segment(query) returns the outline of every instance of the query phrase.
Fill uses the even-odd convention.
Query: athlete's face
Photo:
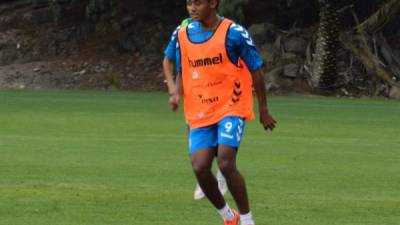
[[[187,10],[190,16],[193,20],[202,21],[203,21],[209,17],[213,13],[215,13],[215,10],[217,6],[217,0],[187,0]]]

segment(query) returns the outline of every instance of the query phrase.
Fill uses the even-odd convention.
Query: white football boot
[[[200,186],[197,182],[196,185],[196,187],[194,193],[194,199],[196,200],[200,200],[204,198],[205,196],[205,195]]]

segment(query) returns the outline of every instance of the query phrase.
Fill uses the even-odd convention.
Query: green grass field
[[[195,182],[192,174],[186,147],[186,137],[182,112],[173,113],[168,110],[167,95],[156,93],[31,91],[0,91],[0,225],[222,225],[220,217],[207,201],[193,201],[192,196]],[[272,133],[266,133],[256,121],[248,122],[239,157],[239,167],[246,178],[253,212],[258,225],[400,225],[400,102],[381,99],[369,100],[314,97],[271,97],[268,102],[278,122],[278,128]],[[233,205],[232,197],[228,195],[227,200]]]

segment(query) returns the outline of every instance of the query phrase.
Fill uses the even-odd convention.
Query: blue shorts
[[[234,148],[238,148],[242,139],[245,125],[245,121],[241,118],[236,116],[227,116],[219,122],[215,124],[205,127],[190,129],[189,140],[189,147],[190,155],[202,149],[209,148],[215,149],[221,144]]]

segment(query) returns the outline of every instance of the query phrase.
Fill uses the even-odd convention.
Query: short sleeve
[[[245,63],[250,71],[254,71],[262,67],[264,63],[263,59],[260,56],[258,50],[255,45],[247,30],[241,26],[237,24],[232,24],[228,32],[227,41],[227,50],[230,58],[233,63],[237,64],[240,57]]]
[[[164,55],[168,58],[173,61],[176,61],[176,48],[178,41],[178,37],[177,37],[180,26],[178,26],[175,30],[171,36],[171,38],[164,52]]]

